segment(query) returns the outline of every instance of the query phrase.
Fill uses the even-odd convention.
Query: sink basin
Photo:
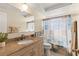
[[[23,40],[16,42],[19,44],[23,44],[28,45],[34,42],[32,41],[34,40]]]

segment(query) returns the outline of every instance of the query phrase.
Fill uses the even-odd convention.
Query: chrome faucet
[[[25,37],[24,34],[22,34],[20,39],[22,40],[26,38]]]

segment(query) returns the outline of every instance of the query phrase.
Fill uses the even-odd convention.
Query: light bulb
[[[29,7],[25,4],[23,4],[22,7],[21,11],[26,11],[28,8]]]

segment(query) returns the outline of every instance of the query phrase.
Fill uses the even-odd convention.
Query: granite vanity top
[[[31,37],[33,38],[30,39],[34,41],[32,43],[28,45],[22,44],[17,44],[17,41],[15,40],[8,42],[7,42],[5,47],[0,48],[0,56],[6,56],[11,54],[17,51],[26,47],[28,47],[33,44],[39,41],[41,39],[35,38]]]

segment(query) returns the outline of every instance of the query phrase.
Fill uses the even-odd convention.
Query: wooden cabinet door
[[[41,41],[37,42],[34,46],[33,51],[35,56],[40,56],[44,55],[44,52],[43,43],[44,42]]]
[[[33,50],[31,49],[27,51],[25,51],[25,53],[21,56],[33,56]]]
[[[44,49],[42,44],[39,44],[38,50],[39,56],[45,55],[44,54]]]
[[[35,45],[34,47],[36,48],[33,48],[33,55],[35,56],[39,56],[38,48],[39,47]]]

